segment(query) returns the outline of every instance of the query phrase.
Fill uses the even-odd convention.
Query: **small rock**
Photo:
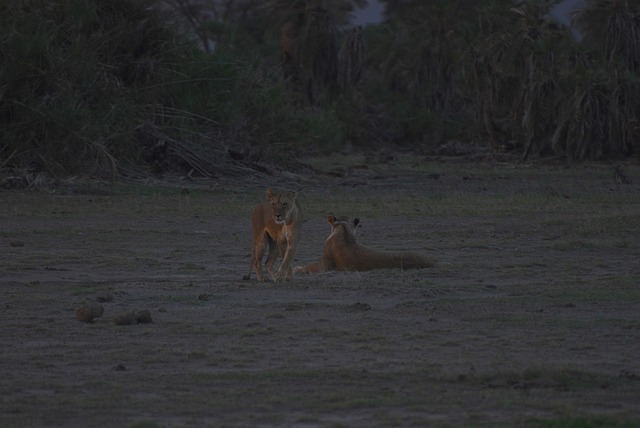
[[[97,318],[102,317],[104,310],[103,306],[99,304],[92,304],[88,305],[84,305],[76,310],[76,319],[83,322],[92,323],[96,317]]]
[[[150,312],[147,310],[140,310],[135,314],[137,323],[153,323],[152,318]]]
[[[112,295],[108,293],[101,293],[96,296],[96,300],[99,302],[109,302],[113,301],[114,298],[113,295]]]
[[[347,307],[347,310],[351,312],[366,311],[368,311],[372,309],[370,305],[365,303],[357,302]]]
[[[78,321],[89,322],[93,322],[93,317],[90,310],[87,306],[82,306],[76,310],[75,316]]]
[[[114,323],[117,325],[128,325],[148,323],[153,323],[152,318],[150,312],[147,310],[141,310],[136,312],[132,311],[119,315],[113,318]]]
[[[113,318],[114,323],[117,325],[131,325],[135,323],[136,323],[136,314],[132,311],[125,313],[117,316]]]
[[[104,312],[104,309],[102,305],[95,303],[91,304],[90,303],[89,307],[94,315],[95,318],[103,317],[102,316]]]

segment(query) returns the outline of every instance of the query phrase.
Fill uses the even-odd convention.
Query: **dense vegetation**
[[[518,153],[524,157],[554,154],[571,159],[596,159],[627,156],[638,150],[638,117],[640,113],[640,1],[592,0],[576,17],[579,38],[546,17],[554,1],[387,1],[386,22],[359,30],[346,26],[352,7],[364,1],[332,0],[211,1],[199,7],[186,0],[27,0],[0,3],[0,171],[43,173],[55,176],[136,174],[174,170],[206,176],[243,173],[239,165],[257,169],[266,164],[292,168],[296,152],[307,150],[320,153],[333,151],[347,143],[366,150],[390,144],[428,153],[453,140]]]

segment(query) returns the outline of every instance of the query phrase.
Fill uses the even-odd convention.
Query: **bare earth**
[[[71,183],[46,191],[0,192],[0,427],[176,427],[261,426],[265,427],[478,426],[587,427],[640,425],[640,185],[640,166],[624,165],[634,184],[615,184],[610,164],[587,164],[573,167],[421,160],[374,164],[355,158],[342,167],[318,160],[319,173],[268,182],[241,183]],[[295,265],[316,261],[329,230],[324,217],[329,214],[358,216],[362,221],[358,242],[377,249],[421,251],[439,262],[435,269],[297,276],[287,284],[241,280],[249,267],[250,213],[268,186],[298,190],[306,221]],[[76,309],[94,303],[102,304],[105,313],[92,324],[75,320]],[[138,310],[148,310],[154,322],[117,326],[112,318]]]

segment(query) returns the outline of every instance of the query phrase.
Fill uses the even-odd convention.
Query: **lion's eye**
[[[284,207],[286,207],[288,204],[286,202],[281,205]]]

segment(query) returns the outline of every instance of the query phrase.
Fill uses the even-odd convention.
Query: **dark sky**
[[[380,23],[383,19],[383,15],[384,7],[381,3],[376,0],[368,0],[367,5],[364,9],[356,9],[354,13],[354,24],[359,25],[365,25],[373,23]]]
[[[368,0],[367,5],[364,9],[357,9],[354,13],[354,24],[359,25],[366,25],[372,23],[380,23],[383,19],[384,6],[377,0]],[[576,10],[584,6],[585,0],[563,0],[551,9],[549,14],[559,22],[570,27],[571,14]]]

